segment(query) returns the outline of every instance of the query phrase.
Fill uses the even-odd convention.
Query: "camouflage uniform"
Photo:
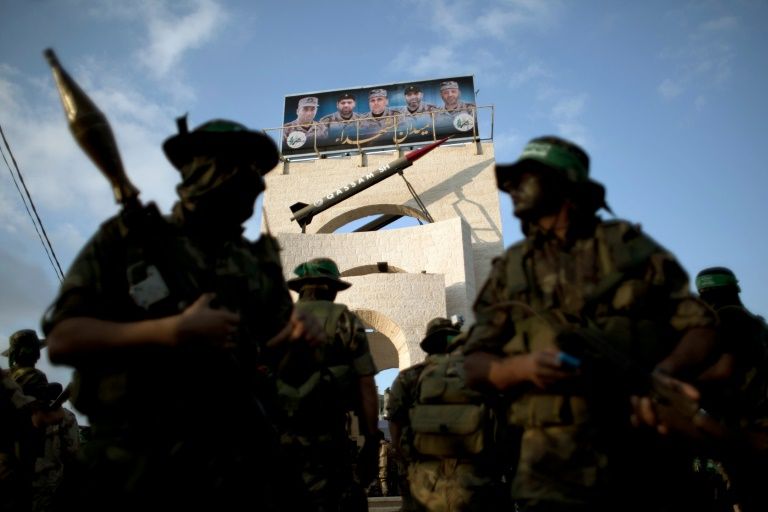
[[[407,492],[403,492],[403,510],[441,512],[505,510],[500,475],[487,456],[492,450],[490,433],[494,430],[490,413],[481,419],[482,447],[471,452],[455,447],[463,444],[468,437],[464,430],[459,435],[451,428],[456,416],[468,416],[464,407],[472,402],[470,415],[478,410],[477,405],[485,401],[478,393],[467,389],[463,377],[461,341],[453,341],[454,337],[458,338],[459,331],[452,326],[450,320],[438,318],[431,321],[421,347],[429,354],[424,361],[402,371],[393,383],[387,418],[401,429],[400,448],[407,462]],[[420,437],[420,417],[441,422],[440,432]],[[450,402],[441,392],[433,393],[439,384],[440,388],[451,389],[450,395],[462,398]],[[430,389],[422,389],[422,380],[430,371],[437,376],[423,382]],[[449,374],[462,384],[456,388],[445,378]],[[418,413],[437,405],[438,416],[429,410],[426,415]],[[463,413],[456,413],[457,405]],[[489,411],[483,403],[484,411]]]
[[[351,116],[347,119],[343,118],[340,112],[337,111],[333,113],[322,117],[318,122],[324,125],[327,129],[327,137],[333,142],[344,143],[348,138],[350,143],[355,143],[357,139],[358,122],[355,122],[363,116],[357,112],[352,112]]]
[[[359,120],[359,139],[370,139],[368,138],[382,139],[382,142],[392,142],[383,140],[392,136],[392,131],[395,126],[395,117],[400,113],[396,110],[386,108],[381,115],[375,116],[372,112],[368,112],[360,116]]]
[[[477,318],[464,351],[468,354],[479,351],[505,357],[558,348],[565,334],[588,328],[644,368],[651,368],[668,354],[688,328],[713,326],[716,319],[709,308],[689,294],[687,275],[671,255],[633,225],[622,221],[604,222],[589,216],[573,221],[564,241],[532,224],[525,224],[526,240],[509,247],[504,256],[495,260],[490,274],[473,307]],[[533,386],[520,385],[507,391],[511,401],[507,413],[509,448],[519,454],[510,493],[523,510],[665,510],[685,503],[683,477],[688,471],[690,459],[670,442],[652,432],[629,428],[629,389],[623,385],[622,377],[596,365],[590,370],[585,366],[583,376],[564,381],[544,391]],[[564,152],[533,140],[518,162],[528,159],[551,158]],[[599,186],[586,178],[587,167],[575,172],[570,166],[571,155],[563,155],[569,179],[586,186]],[[505,171],[515,166],[496,166],[501,189]]]
[[[455,133],[457,130],[465,132],[469,136],[473,134],[473,129],[465,129],[459,130],[454,124],[457,114],[466,113],[472,116],[476,125],[476,115],[475,104],[461,101],[460,100],[455,108],[448,110],[444,108],[438,109],[435,115],[435,129],[438,136],[449,133]]]
[[[720,320],[719,332],[724,345],[723,351],[733,357],[732,376],[724,383],[718,381],[713,384],[704,382],[696,385],[702,393],[702,407],[719,420],[733,432],[767,435],[768,431],[768,341],[768,328],[763,318],[753,314],[744,307],[739,297],[740,289],[736,278],[732,271],[723,267],[716,267],[702,270],[696,277],[696,287],[703,299],[714,307]],[[768,469],[768,450],[749,449],[749,457],[734,450],[720,458],[731,481],[731,497],[744,511],[765,510],[768,506],[768,493],[765,489],[764,477]],[[722,480],[715,483],[723,484]]]
[[[293,132],[302,132],[306,137],[306,141],[303,147],[312,148],[315,146],[315,140],[320,141],[326,138],[328,130],[326,125],[321,122],[316,121],[306,124],[301,123],[298,119],[287,123],[283,127],[283,140],[287,143],[288,139]]]
[[[29,510],[30,488],[28,480],[25,476],[17,456],[19,442],[31,428],[30,419],[30,413],[36,402],[35,398],[24,395],[22,391],[6,370],[0,369],[0,502],[0,510],[12,512]]]
[[[402,431],[399,449],[402,456],[397,456],[398,470],[398,487],[402,500],[402,512],[415,512],[426,510],[421,504],[414,499],[411,493],[409,478],[409,464],[413,457],[411,453],[408,427],[410,410],[416,402],[416,386],[418,378],[426,363],[422,362],[398,372],[399,373],[392,383],[390,395],[386,410],[386,419],[401,426]]]
[[[281,443],[287,453],[300,467],[304,482],[317,511],[338,511],[341,501],[363,496],[363,490],[354,480],[353,469],[355,448],[349,437],[347,411],[359,411],[360,402],[358,381],[362,377],[374,375],[377,371],[373,361],[364,327],[358,318],[342,304],[301,296],[295,307],[315,316],[326,329],[327,341],[319,347],[288,347],[276,364],[278,397],[283,413],[280,423]],[[321,282],[334,283],[335,289],[343,289],[347,283],[334,278],[318,278],[313,263],[332,260],[321,258],[300,265],[295,272],[301,277],[287,281],[291,289],[302,291],[306,285]],[[359,510],[352,508],[345,501],[342,510]],[[339,271],[333,262],[336,276]]]
[[[161,218],[152,204],[139,210],[127,210],[104,223],[79,254],[66,275],[58,297],[43,322],[46,334],[66,319],[81,317],[124,323],[169,317],[183,311],[204,292],[214,292],[216,306],[241,315],[229,349],[195,341],[178,346],[144,345],[102,351],[76,367],[72,404],[90,419],[92,438],[83,447],[75,499],[89,506],[125,510],[168,507],[230,507],[248,501],[272,510],[288,505],[293,495],[277,496],[286,481],[277,451],[278,445],[268,414],[273,395],[263,371],[262,354],[264,344],[286,324],[293,308],[273,239],[263,236],[256,244],[246,240],[231,219],[226,225],[195,217],[194,212],[177,203],[171,216]],[[178,189],[183,203],[202,196],[258,172],[268,172],[277,163],[277,150],[267,137],[228,121],[213,121],[187,133],[185,120],[180,122],[180,134],[165,141],[166,155],[182,172],[183,181]],[[224,150],[230,156],[252,157],[251,167],[230,167],[215,159]]]
[[[33,499],[32,504],[32,510],[38,512],[53,510],[56,496],[70,462],[74,460],[78,453],[80,445],[78,425],[75,415],[67,409],[62,409],[64,416],[60,423],[47,426],[43,434],[41,455],[35,459],[33,470],[34,474],[32,482]]]

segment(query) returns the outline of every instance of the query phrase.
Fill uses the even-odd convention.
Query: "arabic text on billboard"
[[[281,147],[283,155],[292,155],[366,148],[374,148],[430,141],[452,134],[459,137],[471,137],[477,134],[473,76],[465,76],[334,91],[286,96],[284,108],[284,121]]]

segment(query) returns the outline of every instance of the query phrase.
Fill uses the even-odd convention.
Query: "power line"
[[[47,257],[53,268],[57,278],[62,282],[64,275],[62,269],[46,231],[25,182],[5,135],[0,123],[0,134],[16,171],[15,175],[1,147],[0,152],[24,204],[26,210],[31,219]],[[26,194],[26,199],[19,186],[20,182]],[[31,205],[32,212],[29,210]],[[19,180],[17,181],[16,174]]]

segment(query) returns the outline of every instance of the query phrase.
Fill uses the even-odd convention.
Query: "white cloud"
[[[535,79],[550,77],[551,75],[540,63],[531,63],[526,67],[515,72],[509,77],[509,83],[510,87],[515,88],[519,87]]]
[[[671,99],[676,97],[680,95],[684,90],[683,86],[676,82],[668,78],[664,79],[657,89],[659,93],[666,99]]]
[[[148,31],[148,39],[146,48],[142,49],[139,58],[146,68],[158,79],[166,77],[172,69],[176,68],[183,55],[188,51],[201,46],[212,38],[223,25],[227,17],[221,6],[212,0],[193,0],[189,5],[188,11],[183,13],[171,9],[177,3],[146,2],[143,9]]]
[[[450,75],[457,67],[457,62],[455,50],[452,47],[440,45],[430,47],[426,51],[416,52],[411,48],[407,47],[398,54],[389,65],[392,69],[406,70],[411,76]]]
[[[540,28],[548,26],[556,19],[562,4],[559,0],[507,0],[486,8],[479,8],[474,2],[441,0],[430,6],[433,18],[430,26],[448,40],[454,42],[459,42],[475,39],[491,38],[499,40],[513,39],[516,35],[515,30],[525,28]]]

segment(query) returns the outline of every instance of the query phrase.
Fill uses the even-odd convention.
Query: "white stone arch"
[[[320,227],[317,231],[318,234],[325,234],[332,233],[341,227],[349,223],[362,218],[375,215],[396,215],[413,217],[420,220],[425,223],[430,222],[421,211],[406,205],[388,204],[376,204],[362,206],[345,212],[333,218]]]
[[[408,349],[407,338],[403,329],[389,317],[377,311],[366,309],[355,309],[354,312],[365,325],[375,330],[368,335],[369,342],[372,355],[379,371],[391,368],[404,368],[411,365],[411,356]]]

